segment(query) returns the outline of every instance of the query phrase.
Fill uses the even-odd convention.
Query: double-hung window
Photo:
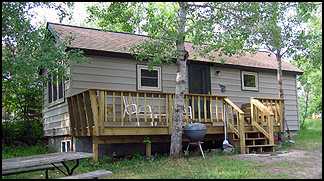
[[[258,73],[256,72],[241,71],[241,78],[242,90],[247,90],[258,91]]]
[[[162,90],[161,85],[161,67],[153,67],[153,69],[151,70],[145,65],[137,65],[137,89],[140,90],[160,91]]]

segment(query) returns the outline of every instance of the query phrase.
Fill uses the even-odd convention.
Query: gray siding
[[[89,61],[84,63],[71,65],[71,82],[66,83],[65,97],[77,94],[88,89],[100,89],[123,90],[136,91],[137,87],[136,82],[136,64],[144,64],[130,59],[99,56],[89,56]],[[241,91],[241,84],[240,69],[236,68],[226,68],[215,65],[211,67],[211,90],[213,94],[229,96],[233,102],[240,106],[244,103],[248,103],[251,97],[270,97],[277,98],[278,92],[276,73],[269,71],[258,71],[259,79],[259,91]],[[44,128],[46,136],[69,134],[69,121],[67,102],[48,108],[47,102],[47,88],[45,88],[44,101]],[[286,111],[285,114],[290,130],[298,130],[298,120],[296,86],[296,76],[293,74],[284,74],[283,81]],[[162,92],[175,93],[176,65],[162,65]],[[222,93],[218,84],[222,84],[226,86],[226,91]],[[219,75],[216,75],[216,70],[220,71]],[[53,127],[55,131],[53,135]],[[188,90],[188,86],[185,88]]]
[[[119,58],[98,56],[90,56],[88,62],[80,64],[76,64],[71,67],[71,91],[72,95],[76,94],[90,88],[97,89],[104,89],[123,90],[136,91],[137,87],[136,82],[136,65],[139,64],[143,64],[143,63],[128,59],[123,58]],[[174,92],[175,90],[176,67],[173,65],[162,65],[162,92]]]
[[[213,94],[229,96],[230,99],[235,103],[240,106],[244,103],[248,103],[251,97],[267,97],[278,98],[278,89],[279,91],[276,74],[277,73],[268,71],[258,71],[254,69],[253,71],[258,72],[259,82],[259,91],[246,91],[241,89],[241,69],[228,68],[213,66],[211,68],[211,90]],[[298,120],[296,82],[296,75],[284,73],[283,76],[283,85],[285,101],[285,115],[288,125],[289,129],[294,130],[298,130]],[[225,92],[222,92],[221,93],[219,84],[226,85]],[[216,70],[221,72],[216,76]]]
[[[43,118],[44,134],[46,136],[54,136],[65,135],[69,134],[69,118],[67,101],[66,97],[69,95],[70,91],[70,83],[68,80],[66,83],[65,81],[64,96],[64,102],[53,105],[49,105],[48,100],[48,93],[47,84],[44,88]]]

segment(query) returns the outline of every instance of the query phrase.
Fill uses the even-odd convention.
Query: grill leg
[[[186,154],[189,155],[189,148],[190,144],[189,142],[186,150]]]
[[[48,169],[45,169],[45,179],[46,179],[50,178],[48,176]]]
[[[204,153],[201,146],[201,142],[199,140],[198,145],[199,147],[203,157],[205,159]]]

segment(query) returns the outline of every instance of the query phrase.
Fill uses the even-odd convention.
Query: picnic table
[[[71,176],[72,175],[74,170],[79,166],[79,160],[82,159],[94,157],[92,153],[76,152],[59,152],[57,153],[52,153],[32,156],[12,158],[10,159],[6,159],[2,160],[2,175],[6,175],[18,173],[25,172],[40,170],[45,170],[45,174],[46,180],[48,177],[48,170],[50,167],[54,167],[67,176]],[[68,161],[76,161],[75,165],[71,168],[65,163]],[[60,167],[64,166],[63,167],[67,170],[63,171]]]

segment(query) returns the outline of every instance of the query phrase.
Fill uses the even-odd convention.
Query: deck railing
[[[244,116],[244,112],[229,99],[225,97],[223,107],[224,105],[224,114],[226,115],[225,118],[227,122],[227,127],[231,129],[240,139],[240,150],[243,155],[245,152],[245,133]]]
[[[259,100],[260,102],[270,110],[271,110],[274,115],[274,126],[280,126],[280,131],[282,131],[284,130],[283,119],[283,110],[284,100],[280,98],[253,98]]]
[[[170,93],[148,92],[125,91],[115,90],[88,90],[68,98],[69,111],[71,127],[71,134],[77,135],[99,135],[105,127],[168,127],[171,132],[173,118],[174,104],[174,94]],[[240,129],[239,124],[243,112],[237,106],[224,96],[220,96],[203,94],[185,94],[184,101],[185,106],[184,115],[184,122],[201,122],[213,126],[223,126],[223,122],[226,111],[227,113],[228,127],[239,136]]]

